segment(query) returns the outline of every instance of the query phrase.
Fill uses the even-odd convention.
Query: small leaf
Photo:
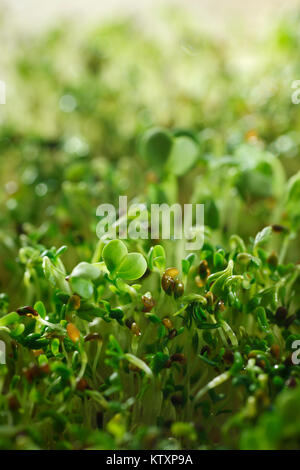
[[[19,313],[13,312],[6,315],[0,319],[0,326],[6,326],[13,323],[21,321],[20,320],[20,318],[18,314]]]
[[[53,355],[55,356],[59,354],[59,340],[58,338],[54,338],[51,343],[51,350]]]
[[[168,170],[172,173],[178,176],[184,175],[188,171],[194,166],[198,159],[199,153],[199,148],[196,142],[192,139],[186,136],[183,136],[176,138],[171,151],[167,166]]]
[[[138,279],[143,276],[147,268],[147,264],[145,258],[141,254],[137,253],[129,253],[123,261],[117,270],[117,275],[122,278],[128,280],[134,280]]]
[[[268,226],[266,227],[256,235],[254,243],[255,248],[256,247],[265,244],[269,239],[272,233],[272,227],[270,226]]]
[[[52,287],[58,287],[62,292],[66,293],[70,293],[69,285],[65,279],[65,274],[53,264],[48,256],[44,256],[43,259],[43,268],[46,279],[54,286]]]
[[[172,147],[172,142],[173,142],[171,133],[169,131],[162,128],[157,127],[147,130],[143,136],[140,143],[140,150],[142,157],[148,161],[149,166],[155,170],[160,173],[163,169],[164,165],[168,158]]]
[[[40,316],[41,318],[45,319],[46,315],[46,310],[44,305],[42,301],[37,301],[34,306],[34,310],[36,310]]]
[[[85,299],[89,299],[93,294],[94,288],[92,282],[88,280],[87,279],[74,277],[70,279],[70,284],[72,288],[73,292],[74,292]]]
[[[188,260],[184,259],[183,259],[181,263],[182,265],[182,270],[183,274],[187,275],[189,271],[190,267],[190,264]]]
[[[117,270],[118,267],[121,263],[128,253],[127,247],[126,246],[122,241],[118,240],[112,240],[104,247],[102,255],[106,265],[110,272],[112,273]]]
[[[92,264],[85,262],[81,262],[74,268],[70,276],[70,277],[74,278],[75,277],[83,278],[89,280],[93,280],[97,279],[100,275],[101,274],[101,270],[96,266]]]
[[[155,245],[157,246],[152,247],[149,253],[149,267],[151,271],[154,267],[156,267],[161,270],[165,269],[166,263],[166,256],[164,248],[160,245]]]

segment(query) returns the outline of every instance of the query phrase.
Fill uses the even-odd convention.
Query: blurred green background
[[[188,133],[200,144],[198,165],[179,179],[179,202],[204,202],[208,208],[206,223],[210,228],[219,230],[216,240],[225,244],[227,235],[236,232],[247,239],[266,225],[284,220],[281,204],[284,197],[283,182],[299,170],[300,107],[292,103],[292,83],[300,77],[298,54],[300,37],[299,15],[296,9],[282,13],[280,2],[267,2],[263,5],[239,6],[237,2],[223,4],[219,2],[162,2],[153,9],[154,2],[116,2],[104,2],[101,8],[94,3],[65,2],[60,9],[58,1],[42,8],[32,1],[9,4],[3,1],[1,5],[1,39],[3,46],[0,61],[1,79],[6,82],[6,105],[0,105],[0,290],[11,294],[12,305],[18,305],[22,296],[21,281],[24,269],[18,259],[18,250],[26,240],[39,241],[47,246],[66,244],[71,246],[66,255],[66,266],[90,257],[95,245],[96,209],[100,203],[118,203],[118,195],[125,194],[130,198],[146,198],[153,176],[153,168],[141,158],[138,144],[141,134],[153,126],[161,126],[183,134]],[[295,239],[288,256],[296,262],[299,256],[299,240]]]

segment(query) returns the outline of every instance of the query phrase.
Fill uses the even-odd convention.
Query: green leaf
[[[141,254],[137,253],[132,253],[128,254],[127,247],[122,241],[118,240],[111,240],[105,247],[103,251],[103,257],[107,267],[112,274],[123,279],[130,280],[135,280],[143,276],[147,268],[147,264],[145,258]]]
[[[72,278],[76,277],[81,278],[83,278],[89,280],[93,280],[97,279],[100,275],[101,274],[101,270],[96,266],[92,264],[85,262],[81,262],[74,268],[70,276]]]
[[[54,356],[58,355],[59,353],[59,340],[58,338],[54,338],[51,343],[51,350]]]
[[[151,247],[149,254],[149,268],[151,271],[155,267],[156,267],[160,270],[164,270],[166,265],[166,256],[164,248],[160,245],[155,245],[157,246]]]
[[[141,254],[137,253],[129,253],[123,261],[117,270],[117,275],[122,278],[128,280],[134,280],[138,279],[143,276],[147,268],[147,264],[145,258]]]
[[[153,358],[152,363],[152,368],[155,375],[157,375],[164,367],[169,358],[169,356],[168,355],[161,352],[157,352]]]
[[[198,159],[199,153],[199,148],[196,142],[192,139],[186,136],[183,136],[176,138],[174,143],[168,160],[167,167],[170,172],[178,176],[184,175],[188,171],[195,165]]]
[[[19,322],[20,318],[20,317],[17,312],[14,312],[10,313],[1,318],[0,319],[0,326],[6,326],[13,323],[18,322]]]
[[[102,255],[106,265],[110,272],[112,273],[117,270],[118,267],[121,263],[128,253],[127,247],[126,246],[122,241],[118,240],[112,240],[104,247]]]
[[[152,168],[159,173],[163,170],[164,165],[168,158],[171,150],[173,141],[171,133],[169,131],[162,128],[157,127],[147,130],[143,136],[140,143],[140,152],[143,158],[147,160],[151,169]]]
[[[70,279],[70,284],[72,288],[73,292],[74,292],[85,299],[89,299],[93,294],[94,289],[93,286],[92,282],[88,280],[87,279],[74,277]]]
[[[44,305],[42,301],[37,301],[34,306],[34,310],[36,310],[40,316],[41,318],[45,319],[46,315],[46,310]]]
[[[183,258],[181,262],[182,266],[182,270],[183,274],[187,275],[189,271],[190,267],[190,264],[188,260],[184,259]]]
[[[198,354],[199,358],[200,358],[206,363],[209,365],[214,366],[212,367],[217,367],[218,365],[219,364],[215,361],[209,359],[205,356],[201,354]]]
[[[152,313],[147,313],[146,316],[149,320],[151,322],[156,324],[160,324],[161,323],[161,319],[156,315]]]
[[[174,422],[176,423],[172,423],[171,429],[171,433],[176,437],[179,438],[183,437],[192,441],[196,441],[197,437],[196,430],[195,432],[194,426],[192,423],[178,422]]]
[[[270,226],[266,226],[262,231],[258,232],[258,233],[255,238],[254,245],[256,247],[265,244],[269,239],[272,233],[272,227]]]
[[[43,259],[43,268],[46,279],[54,286],[52,287],[57,287],[62,291],[65,293],[70,293],[69,285],[65,279],[65,274],[53,264],[48,256],[44,256]]]
[[[15,328],[11,331],[11,335],[13,338],[17,338],[19,336],[23,333],[25,329],[25,325],[23,323],[19,323],[21,324],[18,324],[16,328]]]

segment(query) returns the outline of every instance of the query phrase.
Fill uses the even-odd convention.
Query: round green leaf
[[[85,299],[89,299],[93,294],[93,286],[92,282],[86,279],[82,278],[74,277],[75,278],[70,278],[70,283],[73,291],[81,297]]]
[[[109,271],[112,272],[116,271],[118,267],[121,263],[128,253],[127,247],[126,246],[122,241],[118,240],[112,240],[104,247],[102,255],[106,265]]]
[[[145,158],[153,169],[160,171],[163,169],[164,165],[168,158],[172,147],[172,136],[170,132],[162,128],[156,127],[146,131],[141,140],[140,147],[140,151],[143,158]]]
[[[168,162],[167,167],[170,172],[178,176],[184,175],[188,171],[194,166],[197,161],[199,154],[199,148],[196,142],[192,139],[186,136],[183,136],[176,138],[171,151]]]
[[[147,268],[147,264],[145,258],[141,254],[137,253],[130,253],[124,260],[118,268],[117,275],[122,278],[128,280],[135,280],[143,276]]]

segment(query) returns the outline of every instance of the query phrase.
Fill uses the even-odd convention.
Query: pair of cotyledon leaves
[[[187,135],[174,136],[167,129],[156,127],[145,132],[140,142],[140,152],[143,158],[147,160],[153,170],[160,174],[164,171],[178,176],[182,176],[196,164],[199,156],[199,145],[195,140]]]
[[[147,268],[147,263],[144,257],[139,253],[129,253],[125,244],[119,240],[112,240],[104,247],[102,255],[104,262],[91,264],[86,262],[79,263],[74,269],[69,277],[69,281],[74,292],[86,299],[92,296],[94,288],[93,282],[104,272],[109,272],[111,278],[120,278],[124,280],[131,281],[138,279],[143,276]]]

